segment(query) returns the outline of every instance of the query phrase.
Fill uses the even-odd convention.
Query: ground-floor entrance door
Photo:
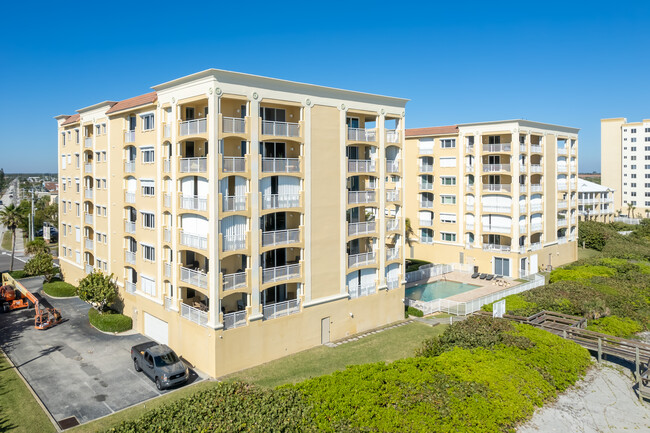
[[[510,259],[506,258],[504,258],[494,257],[494,273],[497,275],[510,276]]]
[[[325,344],[330,342],[330,318],[329,316],[324,318],[321,321],[321,344]]]

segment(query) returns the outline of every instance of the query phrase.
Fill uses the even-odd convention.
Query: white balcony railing
[[[531,192],[542,192],[542,185],[540,184],[531,184]]]
[[[375,233],[376,229],[376,221],[367,221],[365,222],[348,223],[348,236],[354,236]]]
[[[511,190],[511,184],[483,184],[483,191],[487,191],[496,192],[501,191],[510,192]]]
[[[293,123],[273,121],[262,120],[262,134],[267,135],[289,137],[300,137],[300,127],[299,123]]]
[[[386,221],[386,230],[388,231],[392,231],[399,230],[400,228],[400,218],[387,218]]]
[[[164,193],[163,196],[163,203],[165,207],[171,207],[172,198],[171,194],[167,193]]]
[[[207,326],[208,318],[208,312],[199,309],[191,306],[181,302],[181,317],[203,326]]]
[[[520,152],[525,153],[527,151],[527,147],[526,144],[520,143],[519,149],[520,147]]]
[[[424,227],[429,227],[433,225],[433,220],[431,219],[427,219],[421,218],[423,219],[419,219],[419,226]]]
[[[521,173],[525,173],[527,170],[527,166],[524,164],[520,164],[519,166],[519,170]]]
[[[132,204],[135,203],[136,198],[136,194],[137,193],[128,191],[126,192],[125,193],[125,202],[128,203]]]
[[[125,281],[124,283],[126,292],[132,294],[134,294],[136,291],[136,284],[133,282],[129,281]]]
[[[483,204],[482,208],[484,213],[485,212],[510,213],[512,210],[512,206],[496,205],[489,205]]]
[[[558,200],[557,207],[559,209],[566,209],[568,205],[567,201],[565,200],[560,200],[559,202]]]
[[[433,208],[433,201],[431,200],[420,200],[419,205],[420,203],[420,208],[429,209]]]
[[[207,204],[208,200],[207,197],[202,196],[198,196],[184,195],[181,192],[180,199],[180,205],[181,209],[188,210],[203,211],[207,211]]]
[[[419,189],[422,190],[428,191],[433,190],[433,183],[431,182],[420,182],[419,185]]]
[[[205,273],[191,269],[181,266],[180,269],[180,281],[202,288],[207,289],[208,285],[208,277],[207,273]]]
[[[392,202],[399,201],[400,199],[400,190],[396,189],[392,189],[394,190],[386,190],[386,199],[388,202]]]
[[[171,278],[172,274],[172,264],[169,262],[164,262],[163,264],[164,272],[164,276],[167,278]]]
[[[93,250],[93,243],[94,243],[92,239],[85,239],[85,248],[88,250]]]
[[[389,173],[399,173],[399,160],[388,160],[386,163],[386,172]]]
[[[567,237],[563,236],[565,237],[558,237],[557,242],[559,244],[566,244],[568,241]]]
[[[262,172],[279,173],[296,173],[300,172],[300,158],[262,158]]]
[[[520,203],[519,208],[519,212],[521,213],[525,213],[527,212],[527,208],[526,203]]]
[[[92,225],[93,223],[93,214],[85,213],[84,216],[84,220],[85,224]]]
[[[300,264],[292,264],[288,265],[269,268],[263,269],[262,278],[262,283],[267,283],[279,281],[283,281],[291,279],[300,277]]]
[[[348,268],[352,268],[369,264],[372,264],[376,262],[376,252],[369,252],[365,253],[348,255]]]
[[[566,172],[568,167],[566,163],[562,163],[564,164],[557,164],[557,171],[562,172]]]
[[[262,208],[266,210],[267,209],[272,209],[291,208],[300,207],[300,194],[267,194],[262,196]]]
[[[237,272],[239,273],[227,274],[223,275],[222,288],[223,291],[238,289],[246,286],[246,272]]]
[[[392,130],[388,129],[390,130],[386,130],[386,142],[389,143],[398,143],[400,142],[400,138],[399,131],[397,130]]]
[[[166,296],[164,296],[164,306],[167,311],[176,310],[176,309],[174,306],[174,302],[173,298]]]
[[[399,248],[397,247],[393,247],[395,248],[387,248],[386,251],[386,259],[387,261],[399,259],[400,255]]]
[[[125,137],[124,139],[125,143],[131,143],[135,142],[135,131],[125,131]]]
[[[560,155],[567,155],[568,153],[568,149],[565,147],[559,147],[557,150],[557,154]]]
[[[466,222],[465,226],[466,228],[466,230],[473,231],[475,226],[474,222]]]
[[[171,136],[171,125],[166,123],[163,126],[163,130],[164,138],[170,138]]]
[[[246,195],[242,195],[238,196],[223,196],[223,211],[225,212],[240,211],[244,211],[246,208]]]
[[[206,133],[207,129],[207,119],[202,117],[201,119],[197,119],[182,121],[180,122],[179,135],[182,136],[201,134]]]
[[[419,171],[423,173],[432,173],[433,171],[433,165],[429,164],[420,164],[419,167]]]
[[[222,122],[222,129],[224,133],[229,133],[244,134],[246,131],[246,120],[243,118],[223,117]]]
[[[244,157],[228,157],[224,156],[222,162],[222,171],[227,173],[240,172],[246,172],[246,162]]]
[[[203,250],[207,249],[208,241],[207,237],[196,234],[191,233],[187,233],[181,230],[180,237],[180,244],[186,246],[199,249],[203,249]]]
[[[531,232],[541,231],[542,229],[542,223],[531,223],[530,226]]]
[[[262,247],[270,246],[287,244],[296,243],[300,242],[300,229],[289,229],[287,230],[283,230],[264,232],[262,234]]]
[[[163,227],[163,238],[165,242],[171,242],[172,233],[171,229],[165,227],[164,229]]]
[[[223,323],[225,329],[231,329],[247,325],[246,314],[246,310],[239,311],[223,314]]]
[[[474,203],[466,202],[465,204],[467,212],[468,211],[473,211],[475,206]]]
[[[375,282],[363,285],[348,285],[348,293],[350,298],[353,299],[357,298],[371,295],[376,293],[376,284]]]
[[[557,182],[557,189],[560,190],[567,190],[568,186],[566,182]]]
[[[135,161],[133,160],[131,161],[125,161],[124,165],[124,169],[125,173],[134,173],[135,171]]]
[[[375,191],[368,190],[370,191],[348,191],[348,204],[358,204],[371,203],[376,201]]]
[[[513,226],[504,226],[492,224],[483,224],[482,228],[483,232],[491,232],[508,234],[511,233],[512,227]]]
[[[353,173],[376,172],[376,167],[375,160],[368,160],[348,159],[348,172]]]
[[[559,227],[563,227],[567,226],[568,223],[566,218],[562,218],[557,220],[557,224]]]
[[[272,304],[267,304],[263,306],[263,315],[264,319],[268,320],[292,314],[298,313],[300,310],[299,304],[300,305],[299,299],[294,299],[286,301]]]
[[[164,160],[163,158],[163,171],[166,173],[170,173],[171,169],[171,162],[169,158],[165,158]]]
[[[84,172],[87,174],[91,174],[92,172],[92,163],[85,163],[84,166]]]
[[[237,234],[235,235],[223,235],[222,240],[223,247],[223,251],[232,251],[246,249],[246,234]]]
[[[493,251],[506,252],[510,252],[511,250],[511,246],[509,245],[494,244],[484,243],[482,247],[483,251]]]
[[[541,241],[536,243],[531,243],[530,247],[530,251],[536,251],[541,249],[542,247]]]
[[[179,169],[181,173],[199,173],[207,171],[207,157],[195,157],[193,158],[179,158]]]
[[[482,165],[484,173],[485,172],[506,172],[510,171],[510,164],[484,164]]]
[[[387,288],[388,290],[392,290],[398,288],[400,285],[399,278],[395,279],[387,279],[386,282]]]
[[[136,225],[135,221],[133,221],[125,220],[125,232],[130,234],[134,234],[136,230]]]
[[[526,222],[520,222],[519,225],[519,232],[522,233],[526,233],[527,231],[527,226]]]
[[[540,153],[542,152],[542,148],[541,145],[537,144],[531,144],[531,153]]]
[[[84,140],[84,144],[85,148],[91,148],[93,144],[93,142],[92,137],[86,137]]]
[[[496,143],[492,144],[483,144],[483,152],[511,152],[512,148],[511,143]]]
[[[85,189],[84,193],[84,197],[87,199],[92,199],[93,197],[93,190],[91,189]]]
[[[377,136],[376,129],[352,128],[348,127],[348,140],[354,141],[371,142],[376,142]]]
[[[531,173],[542,173],[542,166],[539,164],[532,164],[531,163],[530,168]]]
[[[129,264],[135,265],[136,263],[136,252],[132,251],[125,251],[125,262]]]

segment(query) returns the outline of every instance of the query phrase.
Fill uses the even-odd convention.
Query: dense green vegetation
[[[422,317],[424,316],[423,311],[411,306],[407,306],[405,312],[405,317],[413,316],[416,317]]]
[[[102,313],[93,308],[90,308],[88,314],[90,324],[101,331],[117,333],[126,331],[132,328],[132,319],[129,317],[111,310],[107,310]]]
[[[23,270],[15,270],[17,271],[12,271],[8,273],[15,279],[20,279],[29,277],[29,275]]]
[[[407,259],[406,262],[406,272],[410,272],[418,270],[422,265],[431,264],[431,262],[423,260],[413,259]]]
[[[55,297],[71,297],[76,296],[76,287],[70,284],[63,281],[57,280],[49,283],[44,283],[43,288],[44,292],[49,295]]]
[[[418,352],[420,356],[403,359],[388,364],[383,362],[351,366],[342,371],[274,389],[267,389],[238,382],[222,382],[209,389],[148,412],[138,419],[124,422],[109,431],[118,432],[155,431],[231,431],[235,432],[304,431],[356,432],[361,431],[388,432],[447,432],[451,431],[500,432],[510,431],[521,421],[531,415],[535,408],[555,396],[579,379],[591,362],[587,351],[573,343],[532,327],[484,317],[472,317],[450,327],[440,336],[427,341]]]

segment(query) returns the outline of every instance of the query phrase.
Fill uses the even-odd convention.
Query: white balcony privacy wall
[[[502,228],[512,228],[512,218],[508,216],[502,215],[482,215],[482,222],[483,226],[490,226]]]
[[[183,196],[188,197],[198,196],[201,197],[207,197],[209,189],[209,184],[208,180],[202,177],[197,177],[195,182],[195,176],[188,177],[181,178],[181,191]]]
[[[531,227],[542,224],[542,214],[540,213],[534,213],[536,214],[532,214],[530,218],[531,226]]]
[[[377,269],[367,268],[363,269],[349,273],[346,277],[346,282],[348,286],[352,288],[373,286],[376,284],[377,276]]]
[[[239,176],[231,176],[220,181],[220,191],[223,197],[232,196],[240,197],[245,196],[247,188],[247,181],[245,177]],[[234,194],[229,193],[229,184],[233,178],[234,184]]]
[[[533,194],[530,199],[531,210],[532,209],[539,207],[540,211],[541,210],[542,204],[542,195],[540,194]]]
[[[281,196],[295,195],[299,195],[300,191],[300,179],[295,177],[285,176],[278,176],[278,187],[277,194]],[[267,177],[261,180],[261,189],[263,196],[271,195],[277,193],[274,191],[272,191],[271,178]]]
[[[473,226],[475,223],[475,216],[472,214],[468,214],[470,213],[466,214],[465,215],[465,220],[466,226]]]
[[[429,211],[419,211],[419,219],[420,225],[427,226],[431,226],[433,223],[433,212]]]
[[[221,220],[220,227],[220,232],[224,239],[225,243],[227,239],[230,242],[236,242],[234,241],[245,239],[246,232],[248,231],[247,220],[246,216],[236,215],[227,217]]]
[[[137,179],[133,177],[129,177],[128,179],[127,177],[127,182],[126,189],[128,193],[136,194],[137,192]]]
[[[181,214],[181,228],[184,233],[189,234],[200,235],[198,236],[206,237],[209,230],[208,220],[200,216],[193,214]]]
[[[393,263],[389,265],[388,265],[385,270],[385,277],[386,281],[393,281],[398,280],[399,276],[400,264],[398,263]]]
[[[506,195],[502,195],[488,194],[481,197],[482,204],[484,208],[496,208],[500,209],[511,208],[512,204],[512,198]]]

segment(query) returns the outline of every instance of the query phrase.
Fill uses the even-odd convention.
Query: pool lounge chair
[[[477,279],[475,278],[479,277],[480,273],[476,272],[477,273],[473,273],[471,276],[472,279]]]
[[[479,278],[483,280],[484,279],[486,279],[487,275],[488,274],[483,273],[481,274],[480,274]]]
[[[486,278],[486,281],[489,281],[493,279],[494,277],[494,275],[492,274],[488,274]]]

